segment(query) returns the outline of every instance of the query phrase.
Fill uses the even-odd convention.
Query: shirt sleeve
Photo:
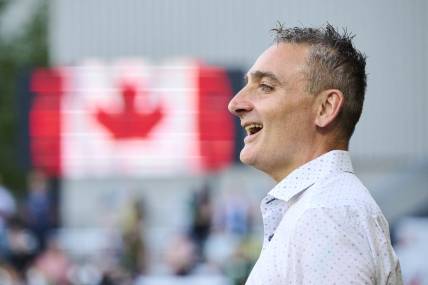
[[[369,218],[367,228],[370,233],[368,237],[374,257],[376,261],[377,277],[378,284],[399,285],[403,284],[400,265],[399,261],[391,245],[389,229],[388,223],[383,215],[379,215]]]
[[[291,236],[287,257],[287,274],[286,279],[288,284],[387,284],[386,279],[379,283],[380,275],[388,277],[392,273],[383,271],[388,270],[384,265],[379,263],[377,259],[394,259],[385,255],[391,254],[379,247],[376,243],[387,245],[388,241],[380,229],[373,225],[373,220],[346,206],[338,208],[317,208],[306,210],[298,220]],[[399,283],[392,283],[388,284],[401,284]]]

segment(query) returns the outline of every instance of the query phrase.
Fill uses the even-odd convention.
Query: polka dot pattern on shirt
[[[311,161],[295,170],[271,190],[261,203],[261,209],[264,227],[264,236],[262,252],[247,281],[246,285],[305,284],[402,284],[399,262],[391,246],[387,222],[375,201],[354,173],[348,151],[332,151]]]

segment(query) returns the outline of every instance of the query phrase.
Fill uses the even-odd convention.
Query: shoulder
[[[320,232],[327,231],[335,231],[346,232],[347,235],[354,235],[365,240],[371,236],[380,234],[385,238],[389,238],[389,226],[381,210],[367,189],[355,174],[345,172],[327,178],[315,184],[312,189],[302,194],[302,195],[295,205],[294,217],[295,219],[294,230],[305,229],[307,224],[318,227]]]
[[[313,188],[302,196],[303,207],[307,209],[323,209],[330,212],[338,212],[347,213],[346,217],[348,217],[350,213],[367,216],[375,216],[382,215],[381,211],[375,200],[373,198],[369,191],[357,176],[352,173],[345,172],[329,177],[315,184]]]

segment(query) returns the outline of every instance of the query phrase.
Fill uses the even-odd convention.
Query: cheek
[[[269,118],[270,124],[268,128],[271,137],[279,138],[277,140],[295,139],[299,137],[304,134],[311,129],[313,118],[310,108],[306,108],[305,106],[291,106],[288,108],[283,108],[274,114]]]

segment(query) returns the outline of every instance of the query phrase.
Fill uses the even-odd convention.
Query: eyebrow
[[[266,77],[275,82],[279,84],[281,84],[281,81],[271,72],[259,71],[256,71],[252,72],[248,75],[251,77],[255,80],[261,80],[261,79]],[[244,80],[247,84],[248,82],[248,77],[247,73],[244,77]]]

